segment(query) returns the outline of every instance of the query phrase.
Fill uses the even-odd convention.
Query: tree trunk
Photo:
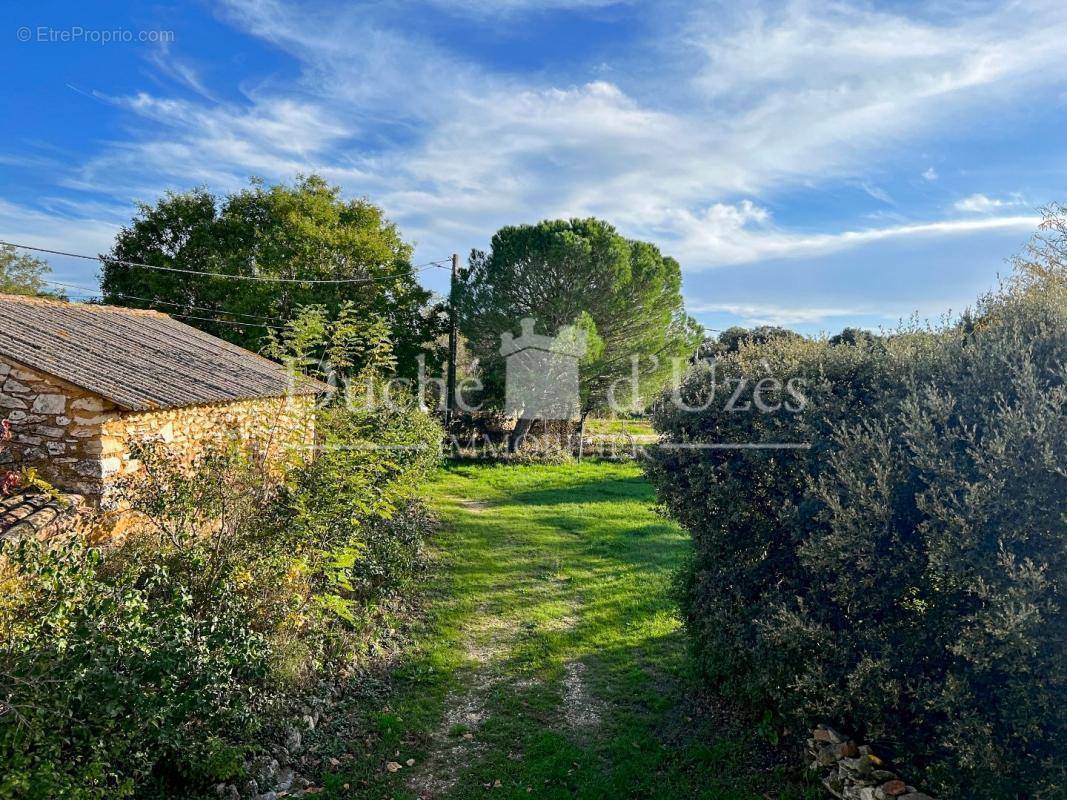
[[[584,434],[588,412],[587,411],[583,411],[580,418],[579,431],[578,460],[581,464],[584,454]]]
[[[519,418],[509,440],[508,451],[511,455],[519,451],[535,420],[532,418]]]

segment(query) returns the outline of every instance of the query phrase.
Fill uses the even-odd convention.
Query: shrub
[[[0,754],[5,768],[0,783],[1,797],[54,798],[125,797],[164,785],[179,787],[233,777],[226,764],[239,760],[241,745],[253,736],[264,704],[256,689],[266,681],[270,643],[250,627],[248,601],[228,575],[217,581],[207,596],[193,597],[172,560],[155,559],[103,579],[99,552],[68,539],[47,545],[29,541],[2,544],[6,583],[0,598],[0,678],[5,683],[4,714],[0,730]],[[188,551],[181,556],[191,570],[200,565],[197,551]]]
[[[437,459],[441,429],[424,414],[412,408],[377,412],[323,411],[320,429],[324,449],[319,458],[280,477],[237,450],[205,453],[191,469],[179,465],[160,445],[145,445],[137,454],[145,468],[119,489],[123,504],[142,521],[122,544],[106,552],[73,540],[6,543],[0,556],[0,760],[0,797],[51,798],[55,797],[192,796],[216,782],[237,777],[248,753],[266,746],[278,734],[304,690],[329,675],[344,673],[385,631],[373,607],[394,597],[416,575],[428,520],[415,501],[415,490]]]
[[[664,504],[693,534],[694,558],[680,579],[684,615],[702,669],[712,684],[761,711],[773,709],[798,730],[818,721],[832,721],[914,763],[929,787],[946,797],[1050,797],[1061,791],[1067,760],[1067,524],[1062,501],[1067,493],[1067,296],[1060,281],[1030,279],[982,301],[976,312],[937,330],[908,329],[891,336],[835,342],[778,338],[745,346],[690,370],[678,395],[692,407],[720,389],[719,399],[702,411],[688,412],[662,401],[653,416],[657,428],[668,442],[811,443],[810,449],[722,450],[661,449],[647,468]],[[751,388],[767,375],[803,380],[804,406],[796,411],[727,410],[726,402],[740,378]],[[800,406],[785,388],[768,382],[762,401]]]

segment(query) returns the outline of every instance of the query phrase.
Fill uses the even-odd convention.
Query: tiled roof
[[[8,496],[0,496],[0,538],[43,537],[63,532],[65,528],[74,524],[77,514],[84,504],[84,498],[75,494],[67,494],[54,497],[46,494],[30,491]]]
[[[285,395],[291,391],[300,394],[316,394],[326,389],[322,383],[304,378],[291,390],[289,372],[278,364],[157,312],[110,306],[71,303],[0,294],[0,355],[89,391],[131,411],[181,407]]]

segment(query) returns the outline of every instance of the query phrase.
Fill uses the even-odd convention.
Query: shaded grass
[[[653,492],[633,464],[591,462],[565,466],[455,464],[441,471],[426,493],[442,523],[436,542],[439,575],[427,589],[428,617],[411,653],[392,678],[393,689],[382,702],[372,694],[352,700],[346,717],[348,729],[332,729],[323,745],[344,759],[324,780],[326,797],[413,798],[430,772],[449,775],[432,793],[434,797],[639,798],[798,798],[818,795],[796,775],[775,765],[780,758],[767,743],[693,699],[684,639],[670,594],[671,577],[689,551],[686,535],[651,510]],[[475,724],[441,724],[456,707],[477,709]],[[411,757],[416,766],[389,773],[385,761],[405,762]],[[567,714],[565,698],[584,706]]]

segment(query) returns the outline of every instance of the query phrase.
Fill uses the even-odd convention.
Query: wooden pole
[[[458,351],[458,322],[456,306],[456,295],[459,276],[459,254],[453,254],[449,300],[449,354],[445,409],[445,421],[446,431],[450,429],[455,407],[457,359]]]

